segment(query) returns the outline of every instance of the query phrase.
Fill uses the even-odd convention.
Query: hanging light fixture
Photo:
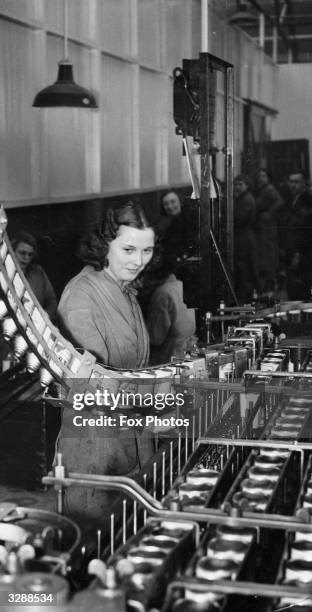
[[[68,11],[67,0],[63,0],[64,22],[64,58],[59,63],[57,80],[51,85],[41,90],[36,96],[33,103],[33,107],[57,107],[66,106],[71,107],[98,108],[97,102],[92,92],[80,86],[74,81],[73,74],[73,65],[68,58]]]
[[[249,27],[257,25],[258,21],[258,17],[253,13],[249,10],[247,2],[239,1],[237,3],[237,8],[228,21],[229,25],[235,25],[243,28],[245,27]]]

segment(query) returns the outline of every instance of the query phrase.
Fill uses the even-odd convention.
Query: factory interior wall
[[[1,201],[8,207],[30,207],[34,205],[105,197],[137,191],[158,190],[167,185],[187,185],[189,180],[185,159],[182,155],[181,138],[175,134],[172,103],[172,70],[182,64],[183,58],[198,58],[201,46],[200,0],[139,0],[132,2],[124,0],[68,0],[68,56],[73,63],[75,81],[95,92],[99,106],[98,110],[74,108],[32,108],[35,93],[56,80],[58,62],[63,58],[63,0],[0,0],[0,130],[3,154],[0,160]],[[239,171],[243,139],[243,112],[244,98],[257,100],[271,107],[275,105],[275,76],[277,68],[258,46],[239,29],[226,24],[213,5],[209,9],[209,52],[234,64],[235,94],[235,153],[234,158],[235,171]],[[219,149],[217,168],[223,167],[222,132],[220,128]],[[220,99],[224,92],[217,91]]]
[[[308,63],[300,64],[282,64],[279,68],[278,103],[279,113],[274,124],[274,140],[309,139],[310,174],[311,176],[312,143],[311,104],[310,104],[312,93],[312,64]],[[294,160],[298,166],[301,161]]]

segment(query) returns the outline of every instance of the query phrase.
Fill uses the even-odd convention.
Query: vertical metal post
[[[233,185],[234,133],[234,76],[233,67],[228,66],[225,71],[224,104],[225,126],[225,146],[224,153],[225,155],[224,164],[226,191],[226,204],[227,208],[226,221],[227,255],[226,253],[227,268],[230,275],[233,279],[234,263],[234,242],[233,229],[234,225],[233,204]]]

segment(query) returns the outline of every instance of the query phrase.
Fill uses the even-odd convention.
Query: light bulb
[[[40,361],[35,353],[31,352],[28,352],[26,357],[27,371],[34,373],[40,366]]]
[[[27,351],[28,345],[25,339],[22,335],[17,335],[14,340],[14,353],[16,357],[21,357]]]
[[[6,340],[8,340],[13,337],[13,336],[17,330],[17,326],[15,322],[12,318],[9,317],[4,319],[2,323],[2,327],[3,335]]]
[[[41,368],[40,373],[40,382],[41,386],[46,387],[53,381],[53,376],[50,372],[50,371],[45,368]]]
[[[8,313],[8,311],[5,302],[1,300],[0,303],[0,320],[2,320]]]

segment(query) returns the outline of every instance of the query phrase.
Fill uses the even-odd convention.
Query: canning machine
[[[311,441],[312,363],[312,344],[308,337],[289,341],[273,328],[290,317],[309,319],[310,305],[298,303],[279,306],[267,311],[255,312],[252,307],[229,313],[222,307],[223,343],[205,344],[184,359],[142,371],[116,371],[97,363],[90,353],[77,351],[51,323],[34,296],[17,263],[5,232],[6,218],[1,209],[0,275],[2,332],[19,362],[1,377],[2,396],[1,409],[4,422],[10,408],[11,394],[27,393],[28,388],[38,397],[42,393],[55,411],[60,405],[75,414],[74,400],[89,395],[96,399],[86,407],[92,420],[111,416],[111,398],[118,393],[118,410],[126,419],[147,418],[146,406],[138,403],[135,394],[168,395],[181,399],[169,407],[153,404],[147,409],[157,441],[157,451],[151,461],[133,478],[67,472],[60,454],[52,471],[43,478],[44,485],[54,487],[58,512],[52,512],[6,503],[0,505],[0,602],[3,610],[40,610],[50,606],[57,611],[87,610],[189,612],[194,611],[218,612],[291,610],[305,612],[312,608],[312,445]],[[63,511],[63,492],[68,486],[119,491],[119,501],[106,518],[104,528],[96,532],[97,548],[90,552],[78,526]]]

